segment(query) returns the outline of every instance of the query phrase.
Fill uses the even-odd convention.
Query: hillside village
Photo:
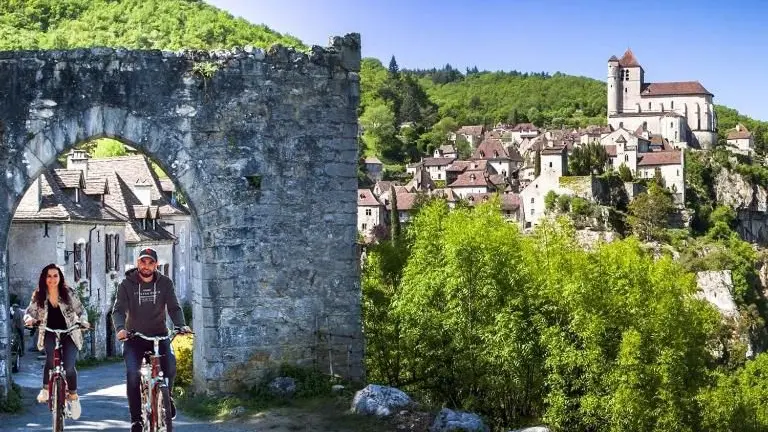
[[[604,151],[605,165],[598,168],[599,173],[629,171],[631,178],[622,177],[628,200],[646,191],[647,181],[654,179],[665,186],[679,209],[685,206],[685,150],[709,150],[717,144],[718,123],[713,101],[714,95],[697,81],[675,82],[646,82],[644,68],[629,48],[620,59],[612,55],[608,61],[607,86],[607,126],[593,125],[582,128],[546,129],[530,123],[463,126],[446,136],[445,143],[430,154],[407,166],[408,182],[383,180],[383,163],[372,155],[363,160],[364,170],[373,187],[358,190],[358,232],[369,242],[386,235],[393,201],[401,223],[407,223],[420,197],[440,197],[453,207],[460,201],[470,206],[486,201],[493,195],[499,195],[503,217],[529,231],[547,214],[545,198],[550,195],[577,197],[595,203],[601,193],[600,183],[591,172],[574,173],[568,166],[575,152],[597,145]],[[739,124],[727,133],[726,147],[734,153],[750,156],[755,151],[752,133],[743,125]],[[465,140],[471,149],[471,157],[459,158],[457,140]]]

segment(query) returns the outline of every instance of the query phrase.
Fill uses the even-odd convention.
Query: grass
[[[78,359],[75,366],[79,369],[86,369],[91,368],[102,365],[112,363],[122,362],[124,358],[120,357],[114,356],[112,357],[107,357],[103,359],[99,359],[94,357],[89,357]]]
[[[197,395],[190,393],[179,387],[175,388],[177,406],[185,413],[193,417],[207,420],[220,421],[237,417],[255,422],[259,428],[286,430],[302,430],[311,425],[311,430],[328,431],[357,431],[362,430],[374,432],[391,430],[391,426],[387,421],[353,414],[349,411],[354,393],[360,387],[351,383],[341,382],[319,372],[286,365],[269,374],[257,385],[244,393],[222,396]],[[281,397],[272,395],[267,388],[268,383],[276,376],[288,376],[294,378],[297,386],[296,393],[291,397]],[[346,388],[338,393],[333,393],[330,388],[335,384],[343,384]],[[271,421],[270,425],[262,424]]]
[[[14,383],[9,390],[6,398],[0,398],[0,412],[5,413],[15,413],[20,412],[22,408],[21,397],[21,387]]]

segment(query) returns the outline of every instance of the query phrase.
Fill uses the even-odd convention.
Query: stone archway
[[[208,391],[227,391],[255,382],[267,368],[281,362],[326,365],[343,357],[348,367],[333,367],[353,378],[361,378],[363,345],[361,332],[359,271],[356,261],[356,174],[360,47],[359,34],[334,39],[329,48],[314,47],[309,55],[284,48],[178,53],[103,49],[0,53],[0,166],[5,174],[0,189],[0,324],[7,322],[7,246],[10,221],[23,192],[43,170],[53,165],[57,155],[85,140],[102,136],[122,139],[156,160],[186,195],[200,232],[198,286],[193,288],[195,327],[195,386]],[[8,330],[0,334],[0,387],[4,395],[8,385]],[[318,322],[327,322],[331,333],[342,335],[333,346],[318,349]]]

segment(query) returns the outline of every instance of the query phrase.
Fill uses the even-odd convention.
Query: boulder
[[[407,394],[396,388],[372,384],[370,384],[363,389],[357,392],[354,397],[352,403],[352,411],[359,414],[372,415],[379,417],[389,416],[397,412],[402,408],[406,408],[412,404],[412,400]]]
[[[489,429],[477,414],[452,410],[447,408],[443,408],[436,417],[429,429],[429,432],[445,432],[450,431],[479,432],[488,432]]]

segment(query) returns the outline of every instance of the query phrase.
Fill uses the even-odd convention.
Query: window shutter
[[[109,272],[113,269],[112,256],[112,234],[107,234],[105,237],[105,272]]]
[[[89,282],[89,284],[92,279],[92,261],[91,244],[89,241],[86,245],[86,253],[85,251],[86,259],[86,278],[87,278]]]
[[[74,255],[74,278],[75,282],[79,282],[82,276],[82,267],[80,263],[82,258],[81,255],[81,247],[79,243],[74,243],[73,249]]]
[[[117,271],[122,271],[122,267],[120,259],[120,240],[119,242],[120,237],[118,233],[114,237],[114,269]]]

